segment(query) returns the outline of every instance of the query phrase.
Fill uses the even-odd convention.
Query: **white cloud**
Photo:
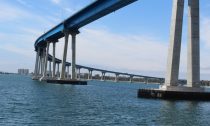
[[[146,71],[148,75],[149,70],[152,72],[165,71],[166,63],[167,49],[167,45],[163,42],[154,37],[145,36],[139,35],[122,35],[114,33],[110,31],[95,29],[83,29],[77,37],[77,64],[78,64],[105,69],[126,72],[142,74]],[[63,52],[63,40],[62,38],[58,44],[57,42],[56,56],[61,59]],[[68,55],[68,61],[71,62],[71,38],[69,38]],[[50,48],[50,53],[52,50]]]
[[[70,8],[64,8],[65,11],[69,14],[69,13],[71,14],[76,11]]]
[[[31,49],[34,42],[37,38],[40,34],[41,36],[40,32],[32,29],[22,28],[24,29],[18,29],[19,33],[10,33],[12,34],[2,33],[0,31],[0,41],[1,45],[4,45],[9,43],[15,45],[22,46],[23,50],[25,46],[27,48],[30,47],[31,47]]]
[[[210,47],[210,18],[209,17],[205,17],[202,19],[201,26],[201,40],[205,41],[204,42],[208,47],[209,49]]]
[[[20,47],[18,47],[12,44],[4,44],[6,45],[1,45],[0,49],[3,50],[4,50],[18,54],[28,57],[33,57],[34,56],[33,52],[30,48],[26,49],[24,49]]]
[[[34,43],[36,39],[40,36],[44,29],[47,31],[52,26],[56,25],[55,21],[50,18],[50,16],[46,18],[44,15],[39,15],[34,12],[25,9],[21,7],[15,6],[12,4],[1,2],[0,7],[1,8],[0,15],[0,28],[1,26],[0,35],[0,45],[1,55],[0,53],[1,60],[4,60],[9,61],[13,64],[11,68],[9,64],[8,63],[7,68],[4,63],[3,66],[1,62],[0,67],[0,69],[6,71],[14,72],[20,65],[25,66],[31,69],[33,69],[34,59]],[[1,52],[3,52],[13,56],[8,56]],[[17,59],[22,59],[21,61],[17,61]],[[4,26],[9,26],[7,27]]]
[[[54,19],[56,18],[48,16],[47,18],[43,15],[39,15],[29,11],[22,8],[17,7],[10,4],[2,3],[0,5],[1,10],[0,13],[0,22],[5,23],[12,22],[15,28],[18,27],[23,27],[15,24],[17,21],[19,24],[25,23],[24,24],[25,25],[30,24],[30,23],[34,25],[35,24],[41,24],[40,27],[43,26],[47,29],[55,25],[56,25],[57,22]],[[34,26],[29,26],[32,27]],[[18,22],[19,20],[20,22]],[[27,22],[25,21],[29,21]]]
[[[16,0],[17,2],[24,6],[29,7],[33,7],[29,4],[24,0]]]
[[[61,1],[62,0],[50,0],[55,4],[59,4]]]
[[[40,33],[42,33],[41,30],[35,29],[24,27],[23,27],[18,30],[22,33],[28,34],[26,35],[29,36],[33,36],[34,37],[43,35]]]
[[[80,34],[77,37],[77,47],[76,51],[77,55],[77,64],[104,69],[122,72],[126,72],[147,75],[163,77],[165,76],[166,67],[168,50],[168,42],[164,42],[160,40],[154,36],[138,35],[128,35],[130,34],[124,35],[114,33],[108,30],[97,29],[93,29],[89,28],[90,29],[82,29]],[[187,69],[187,45],[182,44],[182,47],[180,63],[180,78],[185,78]],[[202,69],[205,68],[209,68],[209,64],[210,60],[208,60],[209,54],[205,51],[201,50],[201,78],[207,78],[202,75],[210,73],[210,69]],[[56,56],[61,59],[63,54],[63,46],[64,42],[63,37],[58,44],[57,42]],[[67,61],[71,62],[71,35],[69,40]],[[50,53],[53,51],[50,49]]]
[[[26,16],[26,12],[22,11],[22,10],[11,5],[1,3],[0,6],[1,9],[0,14],[0,22],[2,22],[13,21],[13,20],[22,18],[25,14]]]

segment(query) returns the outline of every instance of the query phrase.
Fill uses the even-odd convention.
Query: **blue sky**
[[[167,53],[169,42],[169,35],[172,5],[172,0],[140,0],[96,21],[80,29],[80,33],[77,37],[77,63],[83,65],[124,72],[164,77],[167,59]],[[0,71],[16,72],[18,68],[29,68],[32,72],[34,68],[35,53],[33,43],[42,34],[63,20],[94,1],[95,0],[0,0],[0,7],[1,8],[0,15]],[[200,0],[201,38],[201,79],[210,79],[210,5],[209,0]],[[187,0],[185,0],[185,9],[181,57],[180,70],[180,77],[184,79],[186,74],[187,28]],[[60,39],[57,45],[56,57],[62,57],[63,39]],[[71,57],[70,45],[69,44],[68,57],[68,61],[70,61]],[[52,51],[50,46],[50,52]]]

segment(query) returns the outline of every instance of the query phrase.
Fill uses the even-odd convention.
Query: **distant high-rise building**
[[[18,74],[23,75],[29,75],[29,69],[18,69]]]

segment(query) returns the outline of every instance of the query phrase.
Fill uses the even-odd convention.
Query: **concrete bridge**
[[[97,0],[88,6],[72,16],[62,22],[38,38],[35,43],[36,59],[34,75],[34,79],[38,79],[41,81],[46,80],[48,61],[50,61],[49,66],[51,72],[51,62],[53,62],[53,68],[52,77],[53,79],[64,80],[69,76],[69,68],[71,65],[71,80],[79,80],[80,76],[80,69],[87,69],[89,72],[89,79],[91,79],[93,71],[101,71],[101,80],[104,80],[106,73],[111,73],[115,74],[115,81],[119,81],[118,80],[119,75],[126,75],[130,77],[131,83],[133,77],[140,77],[145,79],[151,78],[163,80],[163,78],[151,77],[118,72],[111,71],[88,67],[80,65],[76,65],[76,35],[79,34],[79,28],[80,28],[108,14],[134,2],[138,0]],[[183,22],[184,4],[184,0],[173,0],[173,5],[171,22],[170,39],[170,43],[168,53],[167,67],[165,80],[165,84],[161,86],[159,90],[176,91],[201,92],[205,90],[200,87],[200,37],[199,0],[188,0],[188,42],[187,65],[187,86],[180,87],[178,81],[179,71],[180,57],[181,43]],[[55,49],[57,41],[64,36],[65,41],[63,51],[63,59],[56,59],[55,54]],[[71,59],[71,63],[66,62],[68,45],[69,35],[71,35],[71,46],[72,52]],[[53,43],[53,50],[52,55],[49,55],[49,45]],[[58,72],[59,78],[55,78],[55,68],[56,64],[58,64],[57,68]],[[59,72],[59,64],[61,64],[61,72]],[[77,78],[77,70],[79,74],[79,78]],[[66,74],[66,66],[67,68],[67,77]]]
[[[47,71],[49,50],[49,46],[52,42],[53,46],[53,55],[52,53],[53,70],[52,77],[55,77],[55,65],[57,61],[57,64],[61,63],[61,69],[60,76],[59,80],[65,80],[65,72],[66,66],[70,66],[69,65],[66,60],[67,56],[67,52],[68,46],[69,35],[71,35],[72,42],[71,43],[72,48],[71,65],[71,80],[77,80],[76,75],[76,35],[79,34],[79,28],[80,28],[104,16],[125,6],[136,1],[137,0],[97,0],[91,4],[75,14],[62,22],[41,36],[37,39],[34,46],[35,46],[35,51],[37,52],[36,56],[36,60],[34,73],[35,73],[34,79],[35,79],[39,78],[40,81],[48,79],[46,77]],[[58,40],[63,37],[64,37],[65,40],[63,52],[63,56],[62,60],[56,60],[55,62],[55,53],[56,43],[59,42]],[[41,70],[42,76],[41,78],[38,77],[39,70],[41,66]],[[103,76],[105,75],[103,71]],[[59,64],[58,67],[59,69]]]
[[[144,78],[145,82],[150,79],[159,79],[162,84],[163,78],[154,77],[139,75],[125,73],[106,70],[79,65],[76,65],[76,35],[80,33],[78,29],[106,15],[138,0],[103,0],[97,0],[88,6],[72,16],[62,22],[38,38],[35,43],[36,59],[34,74],[33,79],[39,79],[40,81],[44,81],[48,79],[67,80],[80,80],[80,69],[88,69],[88,79],[92,79],[92,72],[97,71],[101,72],[101,80],[105,80],[106,73],[111,73],[115,75],[115,81],[117,82],[120,75],[123,76],[129,76],[131,83],[134,77]],[[63,58],[58,60],[55,56],[55,52],[56,44],[63,36],[65,40],[63,52]],[[67,62],[67,53],[69,37],[71,34],[71,42],[72,50],[71,63]],[[51,56],[49,52],[49,47],[51,43],[53,46],[53,51]],[[55,69],[57,65],[57,71]],[[59,67],[61,63],[61,68]],[[70,66],[71,70],[69,71]],[[49,77],[50,74],[50,79]]]
[[[88,72],[88,78],[83,78],[83,80],[85,79],[89,80],[93,80],[93,71],[96,71],[101,73],[100,78],[101,81],[106,81],[106,74],[114,74],[114,81],[117,82],[119,81],[119,77],[122,76],[126,76],[129,78],[129,82],[132,83],[135,79],[133,78],[138,78],[142,79],[144,83],[148,83],[148,81],[152,80],[157,83],[157,82],[161,84],[164,82],[164,78],[160,78],[156,77],[139,75],[135,74],[124,73],[120,72],[112,71],[101,69],[90,67],[85,66],[81,65],[77,65],[75,66],[76,70],[76,78],[77,80],[81,80],[81,69],[87,70]],[[37,69],[34,73],[33,79],[40,79],[44,77],[46,79],[52,79],[52,80],[56,79],[60,79],[60,64],[62,64],[62,60],[55,58],[55,60],[53,60],[53,56],[49,54],[48,53],[47,65],[48,63],[47,69],[45,74],[44,72],[44,68],[45,62],[43,62],[43,58],[40,54],[38,61],[39,60],[38,64]],[[71,66],[71,64],[70,62],[66,62],[64,78],[66,79],[64,80],[71,80],[71,75],[69,70]],[[55,64],[55,68],[54,65],[52,68],[52,63]],[[55,61],[55,63],[52,62]],[[137,82],[136,80],[135,82]]]

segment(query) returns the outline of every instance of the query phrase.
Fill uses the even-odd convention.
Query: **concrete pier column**
[[[182,32],[183,17],[184,5],[184,0],[173,0],[173,6],[171,22],[170,37],[170,43],[168,53],[167,69],[166,74],[165,81],[165,85],[170,86],[177,86],[178,82],[179,69],[180,59],[181,44]]]
[[[105,81],[105,72],[102,72],[101,79],[101,81]]]
[[[117,72],[115,75],[115,82],[116,82],[120,81],[118,80],[119,74]]]
[[[69,78],[69,66],[67,66],[67,78]]]
[[[77,77],[80,81],[80,68],[78,68],[78,77]]]
[[[65,68],[66,64],[67,52],[68,46],[69,32],[68,30],[64,30],[65,39],[64,48],[63,54],[62,65],[60,79],[62,79],[60,80],[65,79]]]
[[[75,78],[78,79],[78,69],[76,65],[75,72]]]
[[[52,77],[51,65],[51,61],[49,61],[49,77]]]
[[[39,55],[39,60],[38,65],[37,74],[39,77],[40,73],[41,63],[41,55]]]
[[[159,79],[160,85],[163,83],[163,79],[161,78]]]
[[[192,87],[199,87],[200,85],[200,44],[199,40],[200,42],[199,19],[199,0],[189,0],[188,3],[188,48],[187,57],[188,55],[187,62],[187,86]]]
[[[130,76],[130,83],[134,82],[133,81],[133,76]]]
[[[40,57],[40,75],[42,75],[43,71],[43,54],[44,56],[43,52],[44,54],[43,50]]]
[[[104,82],[106,79],[106,75],[105,74],[107,73],[104,73]]]
[[[92,74],[93,70],[90,70],[90,80],[92,80]]]
[[[47,71],[48,57],[49,51],[49,47],[50,43],[48,41],[47,44],[46,50],[44,64],[45,62],[44,69],[44,76],[46,76]]]
[[[36,55],[36,59],[34,72],[34,76],[37,77],[38,73],[38,68],[39,60],[40,52],[40,48],[38,48]]]
[[[88,69],[88,80],[91,80],[92,78],[92,70]]]
[[[42,77],[44,75],[45,67],[45,63],[46,51],[46,47],[43,52],[42,63],[43,68],[41,69],[43,69],[42,72]]]
[[[65,66],[64,78],[67,79],[67,66]]]
[[[103,71],[101,74],[101,82],[103,79]]]
[[[46,49],[44,47],[43,49],[41,63],[41,75],[43,76],[44,71],[44,67],[45,55],[46,51],[45,53]]]
[[[88,68],[88,81],[90,78],[90,70]]]
[[[39,80],[44,80],[46,76],[47,72],[48,56],[49,52],[49,47],[50,43],[48,42],[47,41],[46,51],[44,59],[44,70],[42,78]]]
[[[59,63],[57,63],[57,77],[61,76],[60,75],[60,73],[59,70],[60,72],[59,67]]]
[[[146,85],[148,82],[148,78],[145,77],[144,80]]]
[[[55,52],[56,44],[57,43],[53,42],[53,58],[52,56],[53,68],[52,77],[55,78],[55,69],[56,65],[55,60]]]
[[[76,33],[71,33],[72,39],[72,65],[71,69],[72,67],[71,74],[71,79],[74,80],[76,79]]]

